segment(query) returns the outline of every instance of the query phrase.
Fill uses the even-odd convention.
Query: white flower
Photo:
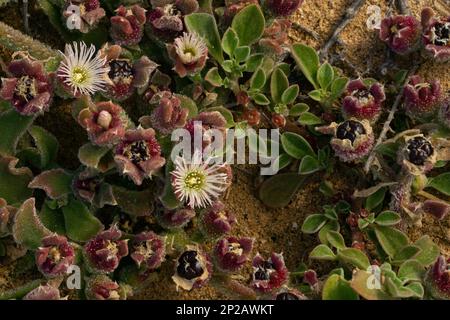
[[[99,52],[94,56],[96,50],[94,45],[92,45],[88,48],[84,42],[76,43],[74,41],[72,45],[66,43],[64,56],[57,73],[64,83],[72,89],[74,96],[78,93],[87,95],[89,94],[93,94],[97,91],[105,91],[106,79],[109,68],[105,67],[106,61],[105,57],[100,57]]]
[[[174,42],[175,49],[178,56],[183,64],[189,64],[197,62],[201,57],[207,55],[208,50],[206,45],[204,41],[198,34],[194,33],[183,33],[183,36],[176,38]]]
[[[201,152],[196,151],[191,161],[188,162],[185,158],[178,156],[174,162],[175,168],[172,173],[172,183],[175,193],[180,201],[185,202],[192,208],[200,207],[204,208],[211,204],[227,187],[227,174],[222,171],[224,165],[219,165],[215,164],[209,165],[209,161],[202,161],[202,156]]]

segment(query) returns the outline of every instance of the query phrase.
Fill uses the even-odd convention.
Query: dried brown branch
[[[325,44],[320,51],[321,58],[327,57],[329,49],[336,43],[340,34],[343,30],[350,22],[354,17],[361,7],[365,4],[365,0],[354,0],[350,7],[346,9],[345,15],[338,25],[336,27],[332,35]]]

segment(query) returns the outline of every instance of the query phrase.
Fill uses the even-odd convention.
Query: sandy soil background
[[[283,252],[288,266],[293,270],[303,261],[307,262],[308,254],[317,243],[316,237],[301,234],[300,227],[307,215],[319,212],[326,199],[318,190],[322,178],[320,174],[309,178],[300,190],[295,198],[285,209],[268,209],[255,196],[258,175],[255,168],[235,168],[235,181],[225,202],[230,210],[234,211],[239,223],[233,233],[239,236],[256,237],[255,250],[267,255],[272,251]],[[375,76],[374,71],[385,59],[385,47],[378,39],[377,34],[365,26],[369,15],[366,9],[371,5],[380,6],[383,16],[389,8],[390,0],[367,0],[350,24],[346,27],[340,37],[340,43],[333,47],[332,52],[340,52],[346,72],[351,76]],[[341,20],[352,0],[305,0],[299,11],[292,17],[293,21],[308,29],[315,31],[321,38],[316,39],[306,32],[294,29],[289,32],[291,40],[305,43],[319,49],[330,36],[337,23]],[[86,138],[84,133],[73,120],[67,107],[55,107],[40,120],[42,125],[62,139],[59,158],[61,163],[70,166],[76,153],[76,147],[81,145]],[[147,290],[138,294],[133,298],[142,299],[210,299],[226,297],[212,288],[208,287],[190,292],[177,292],[171,278],[173,265],[167,262],[159,273],[158,280],[151,284]],[[440,246],[444,254],[450,255],[450,246],[442,230],[448,230],[450,226],[448,219],[442,223],[442,229],[431,218],[425,218],[422,227],[410,230],[410,237],[415,240],[423,234],[429,234]],[[50,30],[42,13],[32,10],[33,15],[30,20],[32,33],[37,38],[56,47],[61,45],[55,32],[44,33],[39,30]],[[418,72],[428,79],[439,78],[444,89],[450,90],[450,63],[438,65],[424,63]],[[0,266],[0,290],[18,285],[34,275],[28,273],[23,275],[16,266]],[[430,6],[442,14],[450,14],[450,6],[444,1],[408,0],[413,15],[420,16],[421,7]],[[346,170],[339,170],[332,181],[336,190],[346,193],[351,193],[356,182],[350,174],[345,175]],[[9,8],[0,13],[0,19],[18,29],[22,28],[17,8]],[[66,132],[56,129],[53,124],[72,130]],[[249,273],[242,272],[244,282],[249,280]],[[321,271],[321,265],[310,264]],[[8,53],[3,51],[3,56],[7,57]],[[399,60],[399,65],[406,62]]]

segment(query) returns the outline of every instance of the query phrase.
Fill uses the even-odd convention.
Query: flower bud
[[[289,16],[293,14],[299,8],[303,1],[304,0],[268,0],[266,3],[267,8],[275,15],[278,16]]]
[[[226,209],[224,204],[220,201],[216,201],[208,208],[202,213],[200,220],[200,227],[202,231],[206,236],[216,238],[226,234],[230,233],[233,225],[237,222],[235,217],[233,213]]]
[[[400,55],[404,55],[416,50],[420,43],[421,30],[419,21],[415,17],[398,15],[396,16],[388,17],[382,20],[379,35],[380,39],[386,43],[392,51]]]
[[[435,263],[429,270],[426,275],[424,281],[426,287],[431,296],[436,299],[445,300],[450,300],[450,271],[449,262],[444,256],[440,256]]]
[[[28,293],[23,297],[23,300],[65,300],[61,298],[59,289],[51,285],[47,284],[48,285],[41,285],[34,289]]]
[[[159,268],[165,258],[165,238],[159,236],[153,232],[149,232],[143,232],[135,236],[131,244],[131,248],[132,246],[130,257],[136,262],[139,268],[143,264],[145,268],[149,270],[153,270]]]
[[[75,257],[75,251],[71,244],[69,244],[66,237],[53,234],[42,239],[42,246],[37,249],[35,255],[36,264],[40,272],[45,276],[49,278],[65,275],[69,267],[74,263]]]
[[[125,45],[130,46],[138,44],[141,40],[143,35],[143,28],[146,21],[146,10],[138,5],[135,5],[128,9],[121,5],[116,11],[117,15],[112,17],[111,18],[111,28],[110,33],[112,38],[116,44],[121,45]]]
[[[189,291],[195,288],[199,288],[203,286],[210,280],[212,271],[212,264],[207,255],[194,246],[187,246],[187,250],[179,256],[176,262],[176,270],[175,275],[171,277],[177,286],[185,290]]]
[[[216,245],[214,251],[214,258],[218,268],[225,272],[233,272],[238,270],[248,261],[249,255],[252,249],[254,239],[246,238],[226,237],[219,240]]]
[[[436,113],[443,100],[442,95],[441,86],[439,80],[433,80],[429,83],[423,81],[419,75],[414,75],[404,88],[404,104],[406,112],[411,118],[424,121],[431,120]]]
[[[150,120],[153,128],[163,135],[167,135],[177,128],[181,128],[185,126],[187,121],[187,118],[189,114],[189,109],[181,107],[181,100],[175,95],[174,95],[169,91],[164,91],[154,95],[150,102],[157,101],[158,105],[153,111],[150,117]]]
[[[422,210],[427,214],[431,214],[432,216],[438,220],[443,220],[450,212],[450,205],[446,202],[439,200],[425,200],[422,206]]]
[[[438,62],[445,62],[450,60],[450,16],[438,20],[435,16],[435,12],[430,8],[424,8],[421,15],[421,21],[423,29],[423,35],[422,39],[425,47],[425,52],[431,57]]]
[[[84,245],[83,254],[89,270],[93,273],[109,273],[114,271],[118,266],[121,259],[128,254],[128,249],[127,240],[120,240],[122,233],[115,224],[110,229],[99,233],[99,234]]]
[[[86,280],[85,296],[89,300],[126,300],[128,295],[132,295],[131,287],[125,285],[123,286],[112,280],[108,276],[104,275],[93,275]]]
[[[272,116],[272,122],[276,128],[284,128],[286,124],[286,119],[283,115],[274,113]]]
[[[185,227],[195,216],[196,214],[194,210],[189,208],[181,208],[172,210],[161,208],[156,211],[156,218],[158,222],[163,228],[168,229],[176,229]]]
[[[374,123],[378,118],[381,112],[382,103],[384,102],[385,98],[384,90],[382,85],[378,83],[374,83],[369,87],[360,79],[349,81],[345,98],[343,99],[342,108],[345,118],[355,118],[361,120],[366,119]]]
[[[266,260],[259,254],[254,257],[252,265],[253,265],[253,278],[252,285],[254,289],[263,293],[267,293],[279,288],[288,280],[289,273],[284,261],[282,254],[272,253],[270,258]]]
[[[260,122],[261,117],[261,113],[256,109],[246,109],[244,112],[243,117],[247,122],[249,126],[258,126]]]

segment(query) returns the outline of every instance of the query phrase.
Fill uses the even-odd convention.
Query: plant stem
[[[435,196],[425,191],[422,190],[418,192],[418,195],[422,196],[430,200],[442,201],[442,200]]]
[[[410,15],[411,13],[407,0],[396,0],[396,5],[399,12],[403,15]]]
[[[292,24],[292,28],[298,31],[303,32],[311,36],[316,40],[320,40],[320,35],[316,32],[315,31],[308,28],[296,22],[293,22]]]
[[[23,0],[23,8],[22,6],[23,12],[23,20],[25,33],[29,34],[30,32],[29,27],[29,23],[28,4],[28,0]]]
[[[368,173],[376,154],[376,149],[385,139],[387,134],[390,129],[390,125],[397,111],[403,96],[404,87],[402,87],[390,111],[387,119],[383,126],[382,130],[365,164],[364,169],[365,173]],[[409,80],[410,76],[416,72],[420,65],[415,65],[410,71],[404,82],[407,83]]]
[[[325,44],[321,50],[320,53],[321,58],[327,57],[329,49],[336,43],[340,34],[343,30],[350,22],[354,17],[359,10],[364,4],[366,0],[354,0],[351,6],[346,9],[345,15],[341,21],[337,26],[334,31],[332,35]]]

